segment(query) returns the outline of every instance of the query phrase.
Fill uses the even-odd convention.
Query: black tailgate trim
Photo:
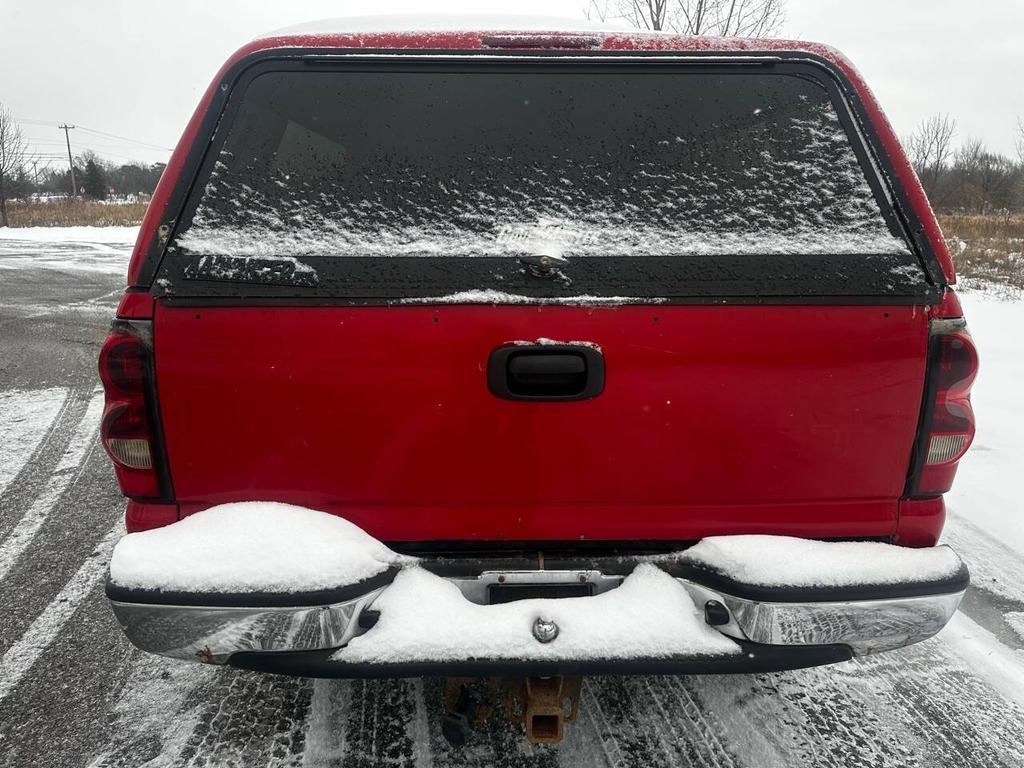
[[[283,279],[221,280],[195,279],[204,273],[195,266],[202,258],[173,247],[168,251],[154,295],[175,302],[187,299],[302,301],[324,301],[363,304],[442,304],[451,302],[450,295],[487,287],[513,297],[507,303],[768,303],[801,304],[811,303],[936,304],[942,299],[942,290],[909,273],[919,268],[914,255],[819,255],[611,256],[574,258],[563,270],[572,283],[532,278],[514,257],[301,257],[298,261],[316,271],[302,282]],[[492,303],[485,298],[457,303]]]

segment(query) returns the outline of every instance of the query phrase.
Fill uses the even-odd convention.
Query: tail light
[[[978,356],[964,319],[932,320],[925,400],[914,464],[909,483],[910,496],[927,497],[945,493],[951,487],[959,461],[971,444],[975,433],[975,419],[970,400],[970,391],[978,369]]]
[[[153,379],[151,337],[151,323],[144,321],[116,321],[100,352],[99,371],[105,390],[105,406],[101,427],[101,440],[114,465],[118,481],[123,493],[133,499],[156,500],[170,498],[170,484],[162,452]]]

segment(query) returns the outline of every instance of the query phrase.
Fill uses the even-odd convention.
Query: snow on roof
[[[610,20],[603,23],[596,21],[568,17],[513,15],[495,15],[393,14],[391,15],[353,16],[311,21],[272,31],[259,36],[256,40],[286,36],[365,34],[374,33],[429,32],[471,32],[475,31],[504,32],[606,32],[635,31],[622,20]]]

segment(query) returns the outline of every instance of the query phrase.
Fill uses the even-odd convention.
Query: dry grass
[[[939,220],[950,247],[958,276],[983,280],[1024,289],[1024,213],[1004,215],[949,214],[940,216]]]
[[[7,206],[10,226],[15,227],[48,226],[96,226],[137,225],[141,223],[147,203],[104,203],[83,200],[63,201],[43,203],[31,203],[9,202]]]

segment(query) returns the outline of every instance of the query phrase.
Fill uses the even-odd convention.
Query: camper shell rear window
[[[430,301],[473,294],[543,300],[769,299],[773,297],[886,296],[918,300],[932,290],[854,120],[837,87],[818,67],[795,63],[755,66],[553,61],[478,62],[397,61],[266,63],[243,76],[229,100],[161,270],[160,290],[170,294],[330,296],[378,301]]]

